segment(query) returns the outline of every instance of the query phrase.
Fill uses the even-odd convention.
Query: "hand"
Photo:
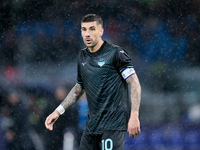
[[[136,135],[140,135],[141,130],[140,129],[140,122],[138,116],[131,116],[128,123],[128,127],[129,137],[135,138]]]
[[[46,128],[50,130],[51,132],[53,129],[53,125],[59,117],[60,115],[60,113],[56,110],[48,116],[45,121],[45,124]]]

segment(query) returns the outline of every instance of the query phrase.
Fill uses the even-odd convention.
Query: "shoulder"
[[[84,48],[79,51],[79,59],[81,56],[85,56],[87,52],[87,47]]]
[[[124,49],[118,45],[111,43],[107,42],[106,45],[106,46],[109,50],[115,52],[113,53],[118,53],[122,50]]]
[[[128,54],[128,52],[122,47],[118,45],[110,43],[108,43],[108,47],[109,47],[114,51],[116,55],[124,54]]]
[[[87,47],[84,48],[80,50],[79,54],[82,53],[86,53],[87,49]]]
[[[111,48],[116,49],[117,49],[121,47],[117,45],[109,42],[105,41],[106,42],[106,46]]]

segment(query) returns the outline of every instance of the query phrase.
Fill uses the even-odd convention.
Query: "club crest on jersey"
[[[98,61],[98,65],[101,67],[105,64],[105,60],[102,58]]]

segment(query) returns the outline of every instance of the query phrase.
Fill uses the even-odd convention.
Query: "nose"
[[[90,37],[90,35],[89,31],[85,31],[85,37]]]

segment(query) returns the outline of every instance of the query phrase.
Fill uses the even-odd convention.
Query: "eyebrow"
[[[97,28],[95,26],[91,26],[88,28]],[[81,29],[85,28],[87,27],[81,27]]]

